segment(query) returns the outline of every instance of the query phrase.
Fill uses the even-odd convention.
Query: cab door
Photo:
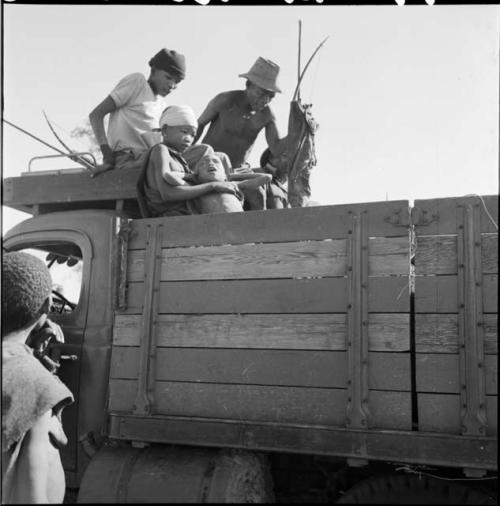
[[[114,280],[111,255],[117,218],[109,211],[73,211],[39,216],[17,225],[4,236],[4,249],[8,251],[26,251],[44,260],[50,268],[53,284],[53,300],[49,318],[62,327],[66,343],[52,347],[53,358],[58,359],[61,365],[57,374],[73,393],[76,401],[63,411],[63,426],[68,438],[68,444],[61,452],[68,487],[77,487],[88,458],[81,443],[87,436],[102,432],[105,421],[105,400],[108,377],[113,308],[111,304]]]

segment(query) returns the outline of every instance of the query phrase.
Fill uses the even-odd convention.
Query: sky
[[[286,4],[275,6],[239,6],[229,3],[223,6],[207,5],[28,5],[4,4],[3,31],[3,118],[58,146],[41,113],[44,109],[62,137],[77,150],[87,147],[70,138],[69,131],[85,122],[91,109],[105,98],[121,78],[133,72],[149,73],[148,60],[163,46],[186,55],[187,77],[168,97],[169,104],[189,104],[199,116],[210,99],[223,90],[243,89],[245,81],[237,75],[248,71],[259,55],[280,64],[280,83],[282,91],[271,103],[281,135],[286,135],[289,107],[297,81],[298,49],[298,20],[302,20],[302,67],[322,39],[329,38],[309,67],[301,89],[302,102],[312,104],[312,113],[320,126],[315,138],[318,163],[311,175],[312,200],[322,205],[462,196],[468,194],[498,194],[499,144],[499,51],[500,5],[342,6]],[[31,157],[55,153],[4,123],[3,128],[2,163],[3,177],[14,177],[26,171]],[[29,215],[2,207],[3,233]],[[248,160],[255,166],[266,146],[262,131]],[[33,170],[75,166],[70,162],[50,161],[33,163]]]

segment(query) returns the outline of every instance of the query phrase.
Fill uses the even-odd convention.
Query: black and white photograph
[[[496,4],[441,4],[437,1],[352,4],[290,0],[251,5],[211,0],[124,4],[111,2],[38,4],[2,1],[2,112],[1,133],[2,207],[2,504],[87,503],[252,503],[497,504],[498,286],[498,221],[500,110],[500,6]]]

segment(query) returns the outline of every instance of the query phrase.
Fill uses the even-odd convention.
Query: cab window
[[[65,314],[72,313],[78,306],[82,288],[82,272],[83,266],[82,253],[79,247],[75,244],[62,242],[52,242],[50,243],[34,245],[17,250],[34,255],[44,261],[48,267],[53,281],[52,292],[52,303],[50,311],[51,314]]]

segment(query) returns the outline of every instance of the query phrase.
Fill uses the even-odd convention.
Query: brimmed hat
[[[270,60],[259,57],[248,72],[240,75],[239,76],[247,79],[254,84],[266,90],[281,93],[281,90],[278,85],[278,75],[280,70],[279,66]]]

